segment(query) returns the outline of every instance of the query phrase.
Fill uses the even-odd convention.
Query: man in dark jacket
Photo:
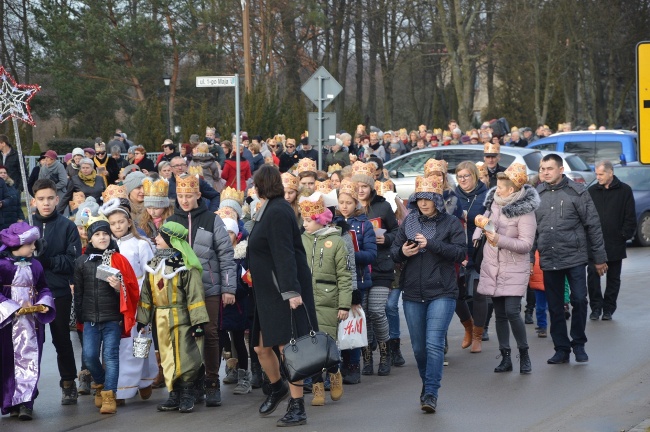
[[[60,375],[60,386],[62,390],[62,405],[77,404],[77,390],[75,382],[77,375],[74,353],[70,337],[69,323],[72,304],[72,297],[70,285],[74,269],[74,262],[81,254],[81,241],[75,224],[71,221],[58,213],[56,209],[59,200],[54,182],[48,179],[39,179],[34,184],[33,188],[35,204],[37,210],[34,216],[34,224],[40,231],[45,242],[44,249],[37,257],[44,269],[46,282],[55,300],[56,318],[50,325],[50,329],[53,343],[57,352],[57,362]]]
[[[489,188],[495,187],[497,183],[497,173],[504,172],[506,168],[500,165],[499,166],[500,156],[500,145],[498,144],[488,142],[484,144],[484,162],[488,170],[489,184]]]
[[[212,212],[218,210],[220,202],[220,193],[218,192],[203,179],[199,179],[199,186],[202,205]],[[187,173],[187,164],[183,158],[177,155],[170,163],[173,173],[169,180],[169,189],[168,196],[171,201],[176,200],[177,196],[176,189],[176,178],[181,175]]]
[[[205,303],[210,321],[204,327],[205,402],[208,407],[221,406],[221,399],[219,377],[220,358],[218,333],[219,313],[222,300],[224,306],[234,304],[237,284],[237,274],[233,247],[223,222],[220,217],[205,208],[202,202],[198,179],[194,176],[183,174],[176,178],[176,191],[177,201],[174,214],[167,220],[177,222],[189,229],[188,242],[196,253],[203,268],[202,280],[205,291]],[[202,397],[202,389],[198,388],[199,392]]]
[[[544,273],[544,283],[548,304],[551,323],[551,334],[556,352],[547,362],[551,364],[569,363],[572,348],[577,362],[588,362],[588,357],[584,347],[587,340],[585,330],[587,315],[587,292],[585,267],[590,253],[593,257],[597,273],[602,276],[607,270],[607,259],[599,217],[591,197],[584,186],[574,182],[563,174],[563,159],[555,153],[544,156],[540,164],[540,178],[543,182],[537,188],[542,203],[536,211],[537,227],[536,241],[532,251],[538,250],[540,255],[540,266]],[[573,310],[570,333],[573,340],[569,339],[564,311],[564,301],[565,279],[567,279],[570,287]]]
[[[318,163],[318,151],[312,148],[311,144],[309,141],[308,137],[305,137],[300,140],[301,148],[298,153],[300,159],[304,158],[308,158]]]
[[[21,178],[20,165],[17,151],[10,145],[8,137],[5,135],[0,135],[0,157],[1,155],[0,163],[7,168],[7,175],[16,182],[16,188],[20,191],[24,190]]]
[[[604,298],[601,289],[601,281],[591,256],[589,261],[588,270],[589,301],[592,311],[590,315],[590,320],[598,320],[602,312],[602,320],[611,320],[616,307],[616,302],[621,283],[622,260],[626,257],[626,241],[634,236],[636,229],[636,223],[635,200],[630,186],[620,181],[614,174],[614,169],[611,161],[601,161],[596,166],[597,184],[592,185],[588,190],[599,216],[607,255],[607,281]]]

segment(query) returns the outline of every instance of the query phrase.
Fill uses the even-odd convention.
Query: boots
[[[399,338],[394,339],[390,339],[389,344],[390,342],[391,365],[399,367],[404,366],[405,360],[401,352],[400,343],[401,343]]]
[[[76,384],[74,380],[70,381],[62,381],[62,394],[61,405],[71,405],[77,403],[78,394]]]
[[[157,359],[158,370],[158,374],[156,378],[154,380],[152,384],[152,388],[156,389],[165,387],[165,381],[161,364],[161,360],[159,351],[155,351],[156,361]]]
[[[483,333],[484,329],[482,327],[474,326],[473,329],[473,335],[471,347],[470,352],[473,353],[480,353],[482,349],[482,341]]]
[[[102,400],[101,391],[103,390],[104,386],[103,384],[92,384],[92,388],[94,392],[94,403],[97,408],[101,408],[102,406]]]
[[[330,396],[333,401],[337,401],[340,400],[343,394],[343,378],[340,371],[337,371],[337,373],[329,373],[330,381]]]
[[[287,411],[283,417],[277,421],[276,426],[280,427],[284,427],[302,425],[306,424],[307,420],[304,404],[304,398],[296,398],[298,399],[291,398],[289,401]]]
[[[255,362],[251,362],[251,385],[253,389],[258,389],[262,387],[263,382],[262,373],[262,369],[260,364]]]
[[[461,345],[462,349],[466,349],[467,348],[471,345],[472,341],[473,331],[473,320],[471,317],[467,320],[461,322],[465,329],[465,332],[463,340]]]
[[[347,373],[343,379],[343,383],[346,384],[356,384],[360,383],[360,369],[359,364],[350,364],[347,368],[348,372]]]
[[[373,364],[373,359],[372,352],[370,347],[363,347],[362,350],[363,366],[362,375],[374,375]]]
[[[181,395],[180,389],[176,383],[173,390],[169,394],[167,401],[157,406],[157,410],[162,412],[169,411],[175,411],[179,409],[180,401],[180,393]]]
[[[232,394],[238,395],[242,395],[247,394],[251,392],[251,374],[248,370],[238,369],[238,382]]]
[[[532,366],[530,357],[528,352],[528,348],[520,348],[519,350],[520,368],[520,374],[528,374],[532,372]]]
[[[193,383],[183,383],[181,386],[180,399],[179,403],[178,408],[181,413],[189,413],[193,411],[194,405],[194,387]],[[206,406],[210,406],[207,403],[207,397],[206,400]]]
[[[214,407],[221,406],[221,396],[219,383],[218,379],[216,380],[211,380],[205,379],[205,407]]]
[[[114,414],[117,410],[117,406],[115,396],[115,392],[111,390],[105,391],[102,390],[101,393],[102,402],[100,410],[100,414]]]
[[[139,394],[142,400],[147,400],[151,397],[152,393],[153,385],[149,385],[149,386],[142,388],[139,389]]]
[[[238,371],[237,367],[238,363],[238,360],[234,358],[230,358],[226,361],[226,365],[225,372],[226,370],[226,375],[223,380],[223,384],[236,384],[238,381]]]
[[[274,383],[270,383],[269,388],[270,393],[267,398],[259,408],[259,412],[261,416],[265,416],[269,415],[274,412],[277,407],[281,401],[285,399],[289,394],[289,386],[285,380],[281,379],[279,381]],[[304,400],[303,402],[303,413],[304,411]]]
[[[512,371],[513,367],[512,368],[511,353],[511,349],[500,349],[501,355],[501,362],[494,370],[495,373],[507,372]]]
[[[383,342],[378,342],[380,354],[380,361],[378,369],[378,376],[389,376],[391,368],[390,363],[390,351],[389,346],[387,341]]]
[[[80,372],[78,378],[79,383],[78,390],[78,395],[90,395],[90,388],[92,380],[92,377],[89,371],[85,369]]]
[[[325,394],[324,385],[323,381],[318,383],[314,383],[313,386],[313,398],[311,404],[313,406],[324,406],[325,404]]]

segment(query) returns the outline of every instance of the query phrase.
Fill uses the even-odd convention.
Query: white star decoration
[[[0,123],[12,117],[23,121],[33,126],[35,125],[31,113],[29,102],[36,93],[41,90],[41,86],[34,84],[18,84],[10,74],[6,72],[3,66],[0,66]]]

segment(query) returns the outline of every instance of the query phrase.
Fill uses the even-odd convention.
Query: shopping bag
[[[338,332],[338,339],[339,349],[343,350],[364,347],[368,345],[367,328],[366,316],[363,309],[359,309],[360,313],[356,316],[353,316],[352,310],[351,310],[347,319],[339,323]]]

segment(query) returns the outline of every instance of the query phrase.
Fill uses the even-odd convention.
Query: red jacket
[[[529,284],[530,288],[538,290],[545,291],[543,276],[543,272],[540,267],[540,262],[539,253],[537,250],[535,253],[535,262],[533,272],[530,277]]]
[[[236,169],[237,171],[236,161],[232,159],[227,159],[224,164],[224,167],[222,171],[221,176],[226,182],[227,187],[237,188],[236,185],[237,182],[236,177]],[[243,157],[240,161],[240,181],[239,190],[246,190],[246,181],[252,177],[250,166],[248,162]]]

